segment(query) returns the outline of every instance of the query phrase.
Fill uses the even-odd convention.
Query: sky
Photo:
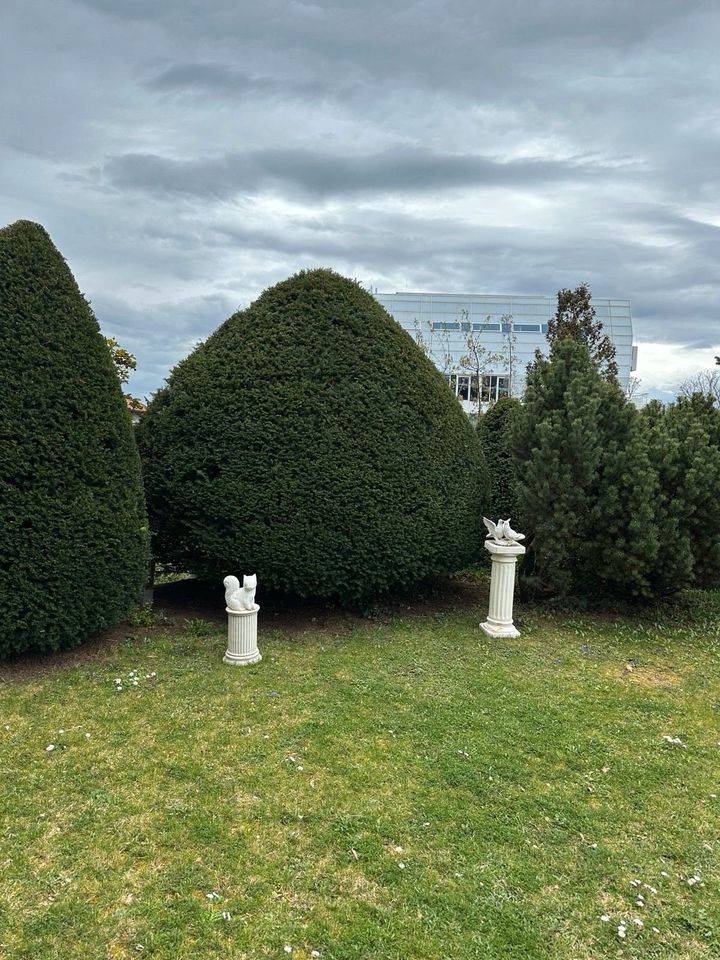
[[[138,368],[129,385],[135,395],[149,396],[173,367],[235,310],[252,302],[263,289],[302,268],[326,265],[379,290],[550,295],[586,280],[596,296],[630,298],[644,392],[669,399],[684,377],[712,366],[720,345],[720,7],[718,0],[337,0],[319,3],[279,0],[3,0],[0,18],[0,222],[31,219],[45,225],[94,308],[102,329],[137,356]]]

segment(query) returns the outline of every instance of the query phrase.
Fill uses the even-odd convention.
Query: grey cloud
[[[266,76],[251,76],[236,68],[216,63],[178,63],[167,67],[146,81],[145,86],[148,90],[174,94],[209,94],[235,98],[240,97],[280,98],[291,100],[304,100],[329,96],[338,97],[342,89],[339,85],[316,81],[307,82],[295,79],[283,79]]]
[[[114,187],[160,194],[181,194],[202,197],[225,197],[280,187],[299,190],[318,197],[338,195],[397,191],[408,193],[483,186],[516,187],[574,180],[608,174],[607,168],[590,160],[553,161],[533,159],[500,162],[489,157],[457,154],[440,154],[412,148],[395,148],[361,157],[353,154],[335,155],[300,149],[279,149],[229,154],[216,158],[181,161],[150,154],[130,154],[109,159],[102,168],[102,177]]]
[[[104,328],[120,337],[140,358],[137,393],[157,387],[169,366],[240,304],[298,268],[325,264],[384,288],[546,293],[587,278],[595,294],[632,298],[637,339],[715,347],[720,339],[720,283],[717,200],[720,183],[720,129],[717,122],[719,6],[715,0],[546,0],[399,0],[316,0],[66,0],[5,0],[0,63],[7,73],[0,145],[4,174],[0,187],[1,220],[29,217],[45,223],[91,299]]]

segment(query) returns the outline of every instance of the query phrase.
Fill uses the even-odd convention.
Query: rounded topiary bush
[[[462,566],[478,555],[482,506],[488,482],[476,434],[438,371],[409,336],[361,286],[328,270],[304,271],[269,289],[247,309],[235,314],[176,368],[150,405],[138,432],[157,558],[218,582],[228,573],[257,573],[261,590],[351,602]]]
[[[3,441],[0,462],[0,655],[57,649],[75,645],[125,616],[145,581],[148,557],[148,534],[138,457],[130,420],[110,355],[90,307],[80,292],[69,269],[42,226],[21,221],[0,230],[0,435]]]

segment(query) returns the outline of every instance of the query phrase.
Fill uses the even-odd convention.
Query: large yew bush
[[[501,518],[515,518],[519,523],[516,468],[513,452],[514,429],[522,408],[520,401],[515,398],[505,397],[495,402],[479,419],[477,430],[487,465],[490,483],[490,495],[487,507],[489,517],[496,521]]]
[[[247,309],[233,315],[172,372],[167,385],[156,395],[138,431],[158,558],[217,582],[227,574],[257,573],[260,587],[296,596],[330,598],[348,603],[461,566],[475,557],[482,543],[480,512],[487,486],[484,460],[473,429],[435,366],[372,296],[355,283],[327,270],[304,271],[269,289]]]
[[[0,230],[0,624],[0,656],[31,650],[43,651],[72,646],[123,617],[139,594],[147,571],[148,537],[139,462],[131,425],[112,360],[89,305],[80,292],[64,260],[41,225],[22,221]]]

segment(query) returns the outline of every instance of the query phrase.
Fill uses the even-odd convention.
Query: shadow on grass
[[[489,581],[487,570],[472,570],[453,575],[442,576],[415,586],[411,590],[394,592],[383,597],[372,606],[345,609],[336,604],[300,602],[277,594],[263,593],[261,586],[257,595],[264,627],[281,631],[291,638],[310,632],[314,634],[335,634],[370,621],[387,622],[398,616],[418,616],[451,613],[486,605]],[[204,621],[221,631],[225,628],[226,616],[222,585],[204,582],[190,577],[159,585],[155,589],[151,607],[140,608],[134,616],[81,645],[66,651],[20,655],[0,663],[0,682],[26,679],[57,670],[69,669],[107,656],[118,644],[161,632],[183,634],[189,624]]]

